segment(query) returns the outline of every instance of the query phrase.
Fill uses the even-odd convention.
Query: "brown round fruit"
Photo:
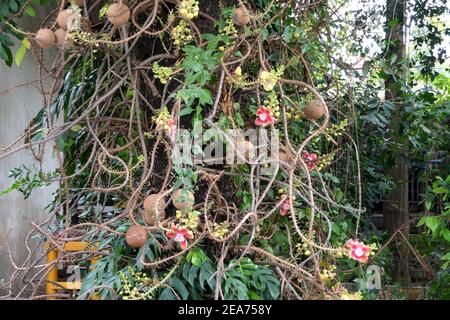
[[[142,247],[146,243],[147,239],[147,232],[145,228],[139,225],[133,225],[128,228],[128,229],[126,233],[126,241],[129,246],[136,248]]]
[[[247,9],[242,6],[236,8],[233,19],[234,19],[235,24],[242,27],[248,24],[250,20],[250,17],[248,13],[248,8],[246,12],[246,10]]]
[[[67,44],[71,44],[72,42],[70,38],[70,34],[66,39],[67,32],[64,29],[60,28],[54,32],[56,39],[56,46],[60,48]]]
[[[304,110],[305,117],[310,120],[317,120],[323,116],[324,114],[324,107],[319,103],[315,101],[310,101],[306,103]]]
[[[144,219],[149,225],[153,225],[155,222],[155,218],[157,217],[162,220],[165,216],[165,212],[164,210],[166,206],[166,203],[164,199],[161,195],[157,194],[150,194],[144,201]]]
[[[71,9],[67,9],[60,11],[57,17],[57,23],[61,29],[67,30],[68,28],[69,19],[72,18],[70,17],[76,13]]]
[[[253,144],[249,141],[241,140],[236,143],[236,147],[237,151],[238,152],[247,160],[253,159],[255,154],[255,148]]]
[[[115,26],[121,26],[128,22],[130,18],[131,13],[129,8],[124,4],[115,3],[111,5],[110,5],[108,9],[106,14],[108,18],[109,21]]]
[[[195,197],[194,197],[193,193],[186,189],[177,189],[173,194],[172,202],[176,209],[182,210],[193,205],[195,201]]]
[[[38,45],[42,48],[49,48],[54,46],[56,41],[56,39],[55,35],[52,30],[43,28],[44,29],[39,29],[37,33],[36,34],[35,39]]]

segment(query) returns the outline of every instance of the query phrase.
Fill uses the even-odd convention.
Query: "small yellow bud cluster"
[[[283,188],[279,188],[277,192],[278,192],[279,195],[282,195],[287,191]]]
[[[306,256],[310,256],[311,255],[311,251],[307,248],[310,246],[306,243],[305,242],[301,243],[298,243],[296,246],[297,251],[298,253]]]
[[[191,207],[187,207],[186,209],[182,210],[177,210],[176,213],[176,218],[179,219],[179,225],[187,228],[192,231],[196,230],[199,223],[199,218],[200,212],[192,209]]]
[[[167,132],[171,132],[173,124],[173,119],[167,108],[168,107],[164,107],[159,113],[156,117],[152,117],[152,119],[156,124],[157,125],[157,129],[161,130],[165,130]]]
[[[240,66],[238,66],[234,71],[232,77],[233,78],[227,77],[226,81],[231,85],[233,85],[237,88],[241,88],[245,87],[247,83],[246,81],[247,75],[245,74]],[[219,50],[221,50],[220,48],[219,46]]]
[[[372,243],[367,246],[371,248],[371,251],[369,255],[372,256],[376,255],[375,254],[375,251],[379,250],[378,249],[378,247],[376,243]]]
[[[227,221],[223,221],[225,222],[218,223],[214,223],[213,226],[213,233],[214,237],[221,239],[225,238],[229,231],[229,225]]]
[[[69,32],[67,38],[70,39],[75,43],[86,43],[93,44],[95,47],[99,47],[99,43],[97,41],[96,36],[92,33],[80,30],[73,30]]]
[[[152,68],[155,78],[159,79],[159,80],[162,84],[166,84],[170,78],[173,72],[172,68],[170,67],[161,66],[156,62],[154,62],[152,66]]]
[[[293,111],[293,108],[289,106],[287,106],[286,109],[286,116],[287,120],[297,120],[297,121],[301,119],[301,117],[300,113],[295,111],[295,108]]]
[[[331,164],[334,159],[335,155],[335,153],[331,153],[326,155],[321,158],[319,163],[317,166],[317,170],[320,171],[321,171],[326,168]]]
[[[235,69],[234,73],[236,77],[235,78],[236,81],[239,82],[243,82],[245,81],[245,77],[242,72],[242,68],[239,66]]]
[[[111,41],[111,34],[102,33],[100,37],[101,40],[104,41]]]
[[[273,117],[274,117],[275,121],[279,118],[280,114],[280,104],[277,95],[275,91],[272,91],[268,94],[267,99],[264,100],[264,106],[270,109],[271,109]]]
[[[139,300],[152,298],[149,294],[149,290],[151,287],[151,285],[154,281],[148,277],[148,275],[142,272],[134,270],[132,267],[128,267],[129,275],[128,277],[123,271],[119,271],[119,276],[121,284],[121,287],[118,293],[122,298],[124,300]]]
[[[333,265],[332,265],[328,268],[322,269],[321,273],[319,274],[320,280],[324,282],[328,282],[334,279],[336,275],[335,271],[336,269],[337,268]]]
[[[331,138],[342,136],[345,130],[348,125],[348,121],[349,120],[345,119],[338,124],[333,124],[328,128],[325,131],[325,136],[328,141],[331,141]]]
[[[197,17],[199,13],[199,2],[196,0],[182,0],[179,6],[179,13],[181,17],[186,19],[191,20]]]
[[[110,5],[108,4],[104,5],[101,9],[100,7],[99,14],[99,18],[103,18],[106,14],[108,10]]]
[[[182,20],[183,21],[180,21],[178,25],[172,29],[171,33],[171,37],[175,46],[177,47],[181,47],[187,44],[193,40],[192,32],[188,25],[186,21]]]
[[[336,258],[341,258],[345,256],[347,254],[347,250],[345,250],[341,249],[343,250],[339,250],[334,253],[334,254]]]
[[[224,34],[231,37],[237,35],[237,30],[235,27],[234,23],[232,19],[227,19],[226,22],[226,26],[221,30],[221,34]]]

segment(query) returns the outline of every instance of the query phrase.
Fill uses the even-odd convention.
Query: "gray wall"
[[[0,196],[0,236],[11,230],[8,237],[11,248],[12,256],[16,263],[20,264],[26,256],[25,238],[30,230],[32,221],[42,221],[47,215],[44,208],[52,200],[52,192],[56,189],[56,185],[35,190],[29,198],[25,200],[22,193],[14,191],[4,196]],[[0,94],[0,146],[4,146],[12,141],[25,130],[29,122],[43,105],[43,99],[35,84],[13,89],[5,94]],[[26,83],[38,77],[36,60],[32,53],[28,52],[20,67],[15,66],[8,68],[0,59],[0,93],[6,89],[16,85]],[[24,150],[0,161],[0,191],[10,186],[13,181],[7,177],[10,170],[23,164],[30,168],[37,163],[31,155],[30,151]],[[0,245],[0,279],[9,279],[12,269],[7,252],[4,245]],[[44,164],[44,171],[49,172],[57,163],[52,154],[51,145],[47,145]],[[37,29],[36,25],[41,19],[25,19],[21,26],[26,30],[31,31]],[[47,61],[53,59],[56,52],[48,49],[45,53]],[[45,16],[40,13],[40,17]]]

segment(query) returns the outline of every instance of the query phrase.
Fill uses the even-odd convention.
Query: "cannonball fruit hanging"
[[[235,23],[237,25],[242,27],[248,24],[250,20],[250,17],[248,13],[248,8],[246,12],[246,10],[243,6],[239,6],[241,7],[236,8],[233,19]]]
[[[193,205],[195,201],[195,197],[194,197],[193,193],[186,189],[177,189],[173,194],[172,202],[176,209],[182,210]]]
[[[67,33],[64,29],[60,28],[54,32],[56,39],[56,46],[60,48],[67,42],[71,43],[69,37],[66,38]]]
[[[149,225],[153,225],[155,222],[155,218],[158,217],[161,219],[165,217],[165,212],[164,210],[166,206],[166,203],[163,197],[159,194],[150,194],[144,201],[144,219]]]
[[[54,33],[52,30],[43,28],[44,29],[39,29],[37,33],[36,34],[35,39],[38,45],[42,48],[49,48],[54,46],[56,41],[56,38]]]
[[[139,248],[146,244],[147,238],[147,232],[145,228],[139,225],[133,225],[128,228],[128,229],[125,236],[126,240],[126,243],[130,246],[135,248]]]
[[[129,21],[131,14],[130,10],[125,4],[115,3],[111,5],[110,5],[108,9],[106,14],[108,18],[109,21],[115,26],[121,26],[125,24]]]
[[[305,106],[304,111],[305,117],[310,120],[317,120],[323,116],[324,114],[324,106],[316,101],[308,101]]]
[[[76,13],[71,9],[66,9],[61,11],[60,11],[57,17],[57,23],[59,27],[65,30],[69,29],[68,28],[69,19],[72,18],[70,17]]]

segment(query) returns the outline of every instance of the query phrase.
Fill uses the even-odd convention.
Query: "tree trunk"
[[[383,205],[384,223],[385,229],[392,234],[397,230],[401,231],[407,240],[409,233],[408,183],[407,151],[405,145],[401,143],[402,129],[401,121],[403,112],[403,105],[401,102],[401,89],[404,79],[404,70],[401,64],[404,56],[405,44],[404,36],[405,14],[405,8],[406,0],[386,0],[386,61],[391,61],[392,56],[396,56],[396,62],[391,65],[392,69],[385,82],[386,96],[386,100],[391,101],[395,106],[395,110],[392,117],[392,121],[389,130],[389,137],[391,141],[395,145],[393,155],[394,165],[387,171],[387,175],[391,177],[396,184],[395,188],[386,198]],[[398,246],[398,251],[396,255],[396,261],[393,272],[394,279],[400,281],[409,283],[409,272],[408,261],[409,249],[400,234],[396,237]]]

